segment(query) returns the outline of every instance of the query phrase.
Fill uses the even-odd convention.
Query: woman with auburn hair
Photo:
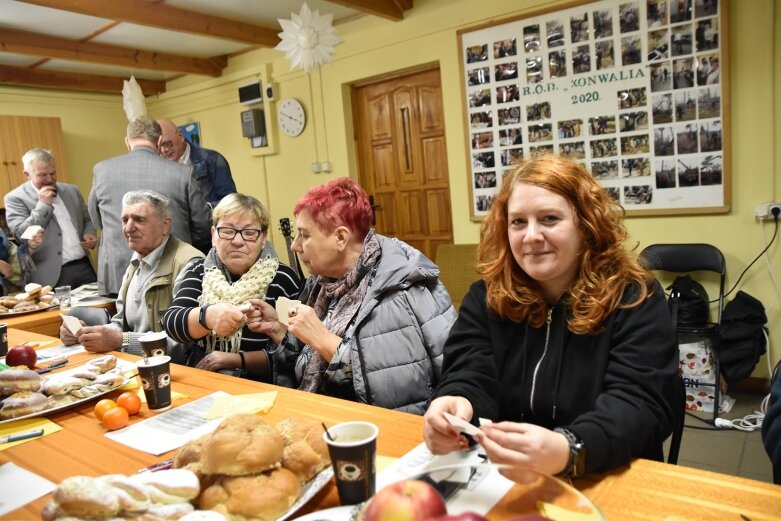
[[[576,477],[588,472],[605,471],[640,457],[662,460],[662,444],[673,429],[678,360],[676,339],[662,288],[623,245],[627,235],[622,223],[624,209],[614,203],[583,166],[566,158],[546,155],[518,164],[508,173],[484,223],[476,267],[482,279],[473,284],[465,297],[444,349],[443,377],[425,416],[424,437],[429,449],[437,455],[467,448],[467,440],[444,418],[446,412],[476,424],[478,418],[490,419],[475,436],[493,462],[518,464],[548,473]]]
[[[379,235],[371,227],[372,209],[366,192],[351,178],[340,178],[309,190],[294,207],[297,233],[292,246],[311,275],[299,296],[300,303],[294,303],[288,310],[286,326],[271,306],[263,305],[264,329],[278,345],[275,382],[294,386],[304,390],[419,414],[425,411],[441,373],[442,347],[456,315],[450,297],[438,277],[439,268],[420,252],[400,240]]]

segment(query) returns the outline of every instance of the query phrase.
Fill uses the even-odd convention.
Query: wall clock
[[[289,136],[294,137],[301,134],[306,124],[306,116],[302,104],[296,99],[290,98],[281,101],[278,107],[278,123],[282,131]]]

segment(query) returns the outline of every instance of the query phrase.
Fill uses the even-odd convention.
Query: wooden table
[[[781,516],[781,487],[748,479],[644,460],[635,460],[629,466],[601,475],[593,475],[575,482],[575,486],[593,500],[610,520],[657,520],[670,519],[711,520],[778,520]],[[398,458],[422,442],[422,417],[412,415],[180,366],[172,366],[173,389],[187,395],[189,399],[173,403],[179,405],[219,389],[234,394],[275,390],[279,393],[275,405],[264,418],[272,424],[291,416],[313,418],[328,425],[347,420],[367,420],[379,425],[378,454]],[[110,473],[133,474],[141,468],[172,456],[174,452],[157,457],[118,444],[104,437],[105,430],[92,414],[94,403],[88,402],[81,407],[56,414],[49,418],[62,426],[63,430],[0,452],[0,464],[11,461],[56,483],[71,475],[98,475]],[[337,506],[339,501],[332,482],[312,500],[301,513]],[[10,514],[11,519],[38,519],[46,496]],[[9,329],[9,343],[53,340],[45,336]],[[498,520],[512,517],[500,503],[488,516]],[[135,422],[152,415],[145,408],[130,421]],[[72,359],[87,359],[95,355],[81,354]],[[136,359],[131,355],[121,354],[127,360]]]
[[[60,316],[61,312],[60,308],[54,308],[46,311],[35,312],[14,316],[8,316],[0,315],[0,323],[5,323],[9,327],[53,337],[59,337],[59,331],[62,320]],[[101,301],[90,305],[97,307],[106,307],[112,315],[116,312],[113,301]],[[9,346],[14,345],[9,340]]]

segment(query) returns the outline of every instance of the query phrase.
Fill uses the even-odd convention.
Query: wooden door
[[[352,98],[360,182],[375,203],[376,230],[383,235],[395,236],[420,250],[431,259],[435,260],[437,245],[452,243],[453,239],[449,183],[440,77],[438,68],[399,76],[353,87]]]
[[[26,179],[23,174],[22,155],[32,148],[43,148],[51,150],[56,159],[57,178],[58,182],[67,182],[65,150],[61,126],[59,117],[0,116],[0,205],[4,206],[3,199],[6,193],[23,183]]]

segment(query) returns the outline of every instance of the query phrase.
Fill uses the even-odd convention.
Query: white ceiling
[[[204,59],[231,55],[259,47],[255,44],[158,28],[36,5],[36,1],[0,0],[0,65],[21,68],[13,71],[23,76],[31,71],[56,71],[127,78],[132,74],[138,79],[165,80],[185,74],[176,70],[153,70],[117,64],[108,64],[31,54],[8,52],[4,30],[24,31],[81,42],[106,44],[144,51]],[[298,13],[305,0],[149,0],[145,8],[151,9],[160,4],[268,28],[275,33],[281,32],[277,18],[290,18],[292,13]],[[344,1],[307,0],[310,9],[319,11],[321,15],[331,13],[336,27],[341,21],[366,14],[358,9],[341,5]],[[0,69],[0,83],[19,83],[19,79],[10,81]],[[59,5],[65,6],[80,4],[72,0],[63,0]],[[372,4],[366,1],[357,1],[355,5]],[[97,5],[101,3],[87,0],[86,4]],[[125,0],[110,0],[117,3]]]

